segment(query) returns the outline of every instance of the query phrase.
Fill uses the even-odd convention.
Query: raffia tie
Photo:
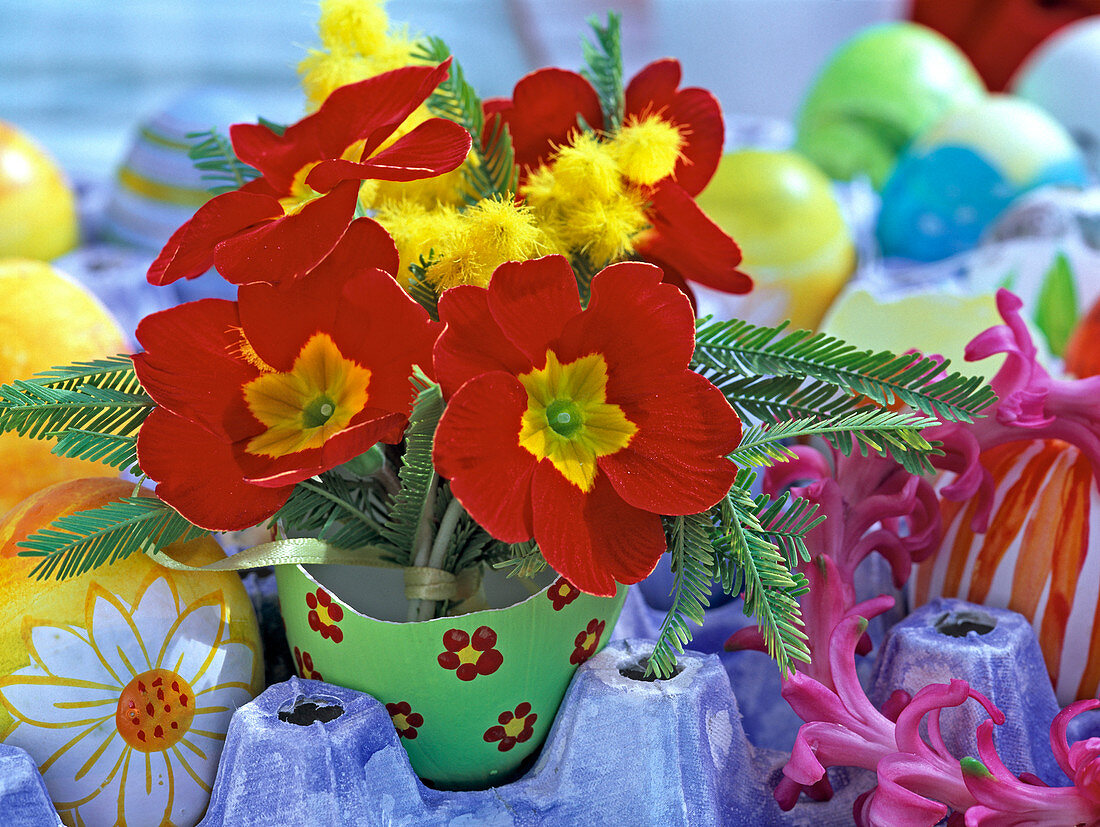
[[[452,603],[463,603],[478,593],[481,583],[481,572],[479,566],[465,569],[457,575],[439,568],[414,566],[404,568],[405,597],[410,600],[422,600],[445,601]]]

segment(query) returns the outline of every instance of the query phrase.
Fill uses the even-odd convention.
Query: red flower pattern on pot
[[[301,651],[296,645],[293,651],[297,669],[298,675],[303,678],[318,680],[323,680],[322,674],[315,670],[312,657],[310,653]]]
[[[343,642],[343,633],[338,624],[343,618],[343,609],[340,605],[333,602],[331,596],[323,589],[319,588],[306,595],[306,603],[309,608],[308,621],[310,628],[317,632],[324,638],[329,639],[336,643]]]
[[[455,670],[458,678],[464,681],[471,681],[479,675],[489,675],[497,671],[503,662],[503,655],[496,649],[497,635],[492,629],[486,626],[481,626],[471,635],[460,629],[450,629],[443,636],[444,652],[439,654],[437,660],[444,669]]]
[[[498,725],[491,726],[484,734],[484,740],[488,743],[498,742],[497,747],[499,751],[505,752],[513,748],[516,743],[525,742],[533,736],[533,727],[538,717],[537,713],[533,713],[530,703],[524,702],[516,707],[514,711],[504,711],[498,717]]]
[[[396,703],[387,703],[386,708],[400,737],[414,740],[418,734],[418,728],[423,726],[424,720],[422,714],[412,711],[411,706],[408,702],[403,701]]]
[[[570,656],[570,663],[574,665],[580,665],[590,658],[596,651],[605,628],[605,622],[594,618],[588,622],[585,629],[578,633],[574,641],[575,647]]]
[[[555,611],[561,611],[565,606],[570,604],[581,594],[580,590],[563,577],[559,577],[547,590],[547,596],[552,603]]]

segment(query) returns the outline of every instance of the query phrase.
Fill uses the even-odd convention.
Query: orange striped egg
[[[1052,439],[1010,442],[984,451],[980,460],[993,477],[994,492],[988,530],[983,534],[972,531],[971,522],[978,505],[978,496],[959,503],[941,499],[944,536],[938,555],[918,567],[910,582],[910,596],[914,607],[938,596],[959,598],[978,604],[1015,610],[1029,619],[1038,637],[1059,703],[1064,705],[1078,699],[1095,697],[1100,681],[1100,524],[1100,503],[1091,465],[1079,449],[1063,441]]]

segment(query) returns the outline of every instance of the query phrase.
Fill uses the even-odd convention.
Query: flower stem
[[[424,567],[428,565],[433,541],[432,520],[438,483],[438,475],[433,471],[421,509],[416,531],[411,565],[415,567]],[[416,599],[409,601],[407,618],[410,622],[420,619],[420,606],[424,601]]]
[[[444,562],[449,543],[460,518],[465,512],[463,507],[457,499],[452,499],[448,504],[433,542],[428,560],[427,566],[433,568],[441,568]],[[435,614],[435,605],[437,601],[429,600],[419,600],[417,620],[424,620],[431,619]]]

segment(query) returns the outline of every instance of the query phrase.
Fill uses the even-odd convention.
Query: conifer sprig
[[[432,446],[435,430],[444,407],[440,386],[418,373],[412,380],[418,392],[405,434],[405,451],[400,472],[401,490],[393,501],[388,521],[382,531],[386,543],[391,546],[403,565],[412,565],[414,554],[419,542],[423,521],[433,519],[435,506],[431,500],[437,477],[432,461]]]
[[[759,375],[804,377],[829,384],[849,395],[861,395],[885,407],[900,401],[926,414],[956,421],[969,422],[995,401],[994,391],[980,378],[945,372],[950,363],[912,354],[898,356],[891,353],[862,350],[831,336],[803,331],[786,332],[786,323],[773,328],[756,326],[739,320],[715,322],[705,318],[698,323],[694,364],[705,375],[719,374],[726,377]]]
[[[202,171],[202,179],[210,183],[209,190],[213,196],[236,190],[260,175],[259,171],[238,159],[229,140],[216,129],[216,128],[205,131],[186,134],[186,138],[193,142],[188,154],[196,169]],[[270,128],[274,125],[264,121],[264,125]]]
[[[593,31],[595,44],[587,39],[582,39],[582,53],[586,65],[581,73],[593,86],[599,98],[604,118],[604,130],[612,134],[622,126],[625,110],[621,42],[621,15],[610,11],[606,26],[600,24],[598,18],[592,17],[587,20]]]
[[[449,75],[428,98],[427,107],[432,114],[452,121],[464,127],[472,138],[471,157],[462,168],[467,187],[466,200],[471,204],[483,199],[503,196],[510,197],[516,192],[518,177],[510,135],[506,126],[498,118],[486,136],[484,114],[481,100],[476,91],[466,80],[461,65],[452,59]],[[430,63],[440,63],[453,55],[443,40],[437,37],[429,37],[419,43],[412,57]]]
[[[687,516],[679,516],[668,519],[669,550],[674,578],[673,602],[663,621],[646,668],[646,675],[654,675],[662,679],[672,677],[675,671],[676,657],[692,639],[691,623],[701,625],[704,620],[704,613],[709,604],[709,592],[715,569],[715,553],[712,543],[714,525],[706,513]]]
[[[131,497],[99,507],[60,517],[47,528],[40,529],[18,544],[21,556],[42,557],[32,570],[32,575],[40,579],[51,577],[61,580],[82,574],[99,566],[124,559],[136,551],[159,550],[175,542],[196,539],[209,533],[205,530],[194,526],[162,501],[154,497]]]

